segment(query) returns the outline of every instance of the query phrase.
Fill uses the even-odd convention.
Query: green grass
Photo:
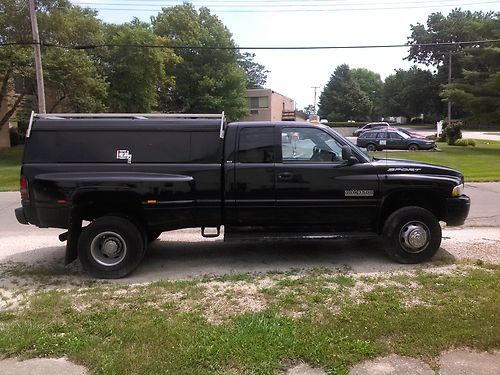
[[[23,149],[24,147],[20,146],[7,149],[0,149],[0,191],[13,191],[19,189],[19,183],[20,167]]]
[[[125,373],[149,374],[154,373],[193,374],[236,373],[272,374],[281,372],[288,363],[303,361],[336,374],[346,373],[350,365],[362,360],[390,353],[422,358],[431,363],[443,350],[465,346],[483,350],[500,348],[500,313],[498,303],[500,296],[500,266],[466,264],[457,266],[457,271],[450,273],[430,273],[419,271],[406,275],[359,278],[352,274],[317,271],[306,274],[288,274],[248,275],[228,279],[208,278],[186,281],[163,281],[145,285],[111,285],[75,286],[56,289],[57,285],[29,294],[19,294],[28,301],[23,308],[0,312],[0,356],[13,357],[65,356],[88,367],[96,374]],[[262,302],[258,310],[249,308],[257,299]],[[222,319],[212,322],[214,315]]]
[[[476,140],[476,147],[470,147],[450,146],[444,143],[437,144],[441,152],[428,152],[424,151],[414,152],[388,152],[387,157],[391,158],[406,159],[425,162],[447,166],[459,170],[464,174],[466,181],[486,182],[487,181],[500,181],[500,142],[480,140]],[[374,157],[382,158],[386,158],[386,153],[383,151],[373,153]]]

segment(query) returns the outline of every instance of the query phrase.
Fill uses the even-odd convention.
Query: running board
[[[205,238],[215,238],[220,236],[220,226],[214,228],[216,232],[214,233],[207,233],[207,228],[205,227],[201,227],[201,235]]]
[[[365,239],[378,237],[377,233],[367,232],[357,232],[335,233],[294,233],[272,232],[256,232],[252,233],[248,232],[225,232],[224,241],[228,242],[233,241],[279,241],[302,240],[330,240],[353,239]]]

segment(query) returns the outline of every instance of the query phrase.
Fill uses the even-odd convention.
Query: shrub
[[[456,140],[454,145],[457,146],[470,146],[474,147],[476,146],[476,142],[472,139],[462,139],[464,138]]]
[[[446,141],[448,145],[454,145],[457,140],[462,138],[462,134],[461,129],[462,123],[457,121],[447,125],[443,130],[443,135],[444,133],[446,137]]]
[[[466,139],[457,139],[454,144],[456,146],[461,146],[465,147],[468,146],[468,140]]]
[[[10,143],[12,147],[19,145],[21,142],[20,136],[17,130],[17,128],[10,128],[9,131],[10,139]]]

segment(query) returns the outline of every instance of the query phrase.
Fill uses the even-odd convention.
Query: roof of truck
[[[101,131],[117,130],[121,131],[156,130],[164,130],[166,126],[170,130],[189,131],[198,130],[219,131],[221,123],[220,119],[145,119],[123,118],[119,119],[113,118],[96,118],[92,119],[36,119],[32,129],[34,131],[80,131],[84,130]]]

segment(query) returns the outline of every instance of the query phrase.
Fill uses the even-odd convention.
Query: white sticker
[[[386,140],[380,140],[379,143],[381,145],[386,145]]]
[[[116,153],[116,159],[121,160],[127,160],[128,163],[131,163],[132,159],[132,154],[128,151],[130,150],[117,150]]]

